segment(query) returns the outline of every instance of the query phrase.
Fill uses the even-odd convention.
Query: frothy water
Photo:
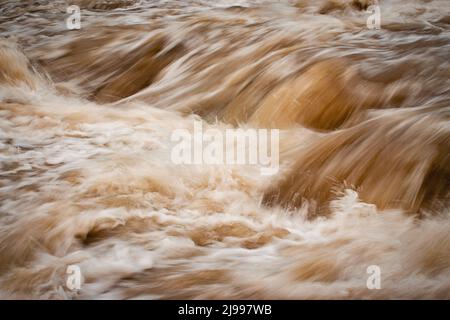
[[[297,299],[346,298],[450,298],[450,231],[449,202],[450,162],[450,7],[447,1],[282,0],[158,1],[118,0],[82,0],[74,1],[1,1],[0,8],[0,298],[80,298],[84,299],[189,298]],[[280,171],[274,176],[263,176],[257,166],[215,165],[181,165],[170,162],[172,131],[184,129],[190,132],[199,120],[205,129],[227,130],[233,128],[280,129]],[[66,7],[75,4],[81,8],[81,30],[67,30]],[[71,265],[79,266],[83,277],[80,291],[68,289],[66,269]],[[370,5],[380,6],[381,30],[370,30],[366,24]],[[381,289],[369,290],[367,267],[375,265],[381,269]]]

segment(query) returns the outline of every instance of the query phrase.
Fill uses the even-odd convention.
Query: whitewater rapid
[[[449,215],[450,139],[450,7],[447,0],[415,1],[286,0],[188,1],[79,0],[75,1],[1,1],[0,11],[0,297],[5,299],[26,298],[53,299],[170,299],[182,298],[235,299],[313,299],[450,298],[450,219]],[[265,128],[280,129],[280,171],[274,176],[261,175],[259,166],[213,165],[182,165],[171,162],[172,132],[181,129],[192,131],[196,121],[202,121],[204,129]],[[81,29],[68,31],[66,7],[75,4],[81,8]],[[367,28],[368,6],[376,4],[381,8],[381,30]],[[67,287],[67,266],[77,266],[83,276],[79,291]],[[369,266],[380,267],[381,289],[369,289],[367,285]]]

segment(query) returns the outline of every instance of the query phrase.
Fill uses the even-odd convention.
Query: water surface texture
[[[446,0],[303,0],[154,0],[1,1],[0,9],[0,297],[6,299],[30,298],[51,299],[195,299],[315,299],[450,298],[450,122],[450,2]],[[172,131],[179,129],[193,130],[194,121],[202,121],[204,129],[251,128],[280,129],[280,171],[274,176],[261,175],[258,166],[218,165],[177,165],[171,161]],[[68,289],[66,269],[71,265],[79,266],[83,278],[80,291]],[[69,30],[66,24],[68,5],[81,7],[81,30]],[[381,289],[369,290],[367,267],[377,265],[381,272]],[[367,27],[371,4],[380,6],[381,30],[372,30]]]

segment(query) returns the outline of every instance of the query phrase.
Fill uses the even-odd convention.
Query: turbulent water
[[[450,158],[450,4],[448,0],[380,0],[381,30],[372,30],[367,27],[368,9],[376,1],[328,0],[219,0],[148,0],[0,1],[0,298],[158,299],[163,298],[299,299],[346,298],[429,298],[450,299],[450,224],[449,206]],[[193,130],[194,120],[201,120],[207,128],[280,128],[280,170],[276,176],[262,176],[257,166],[217,165],[177,165],[170,161],[173,129]],[[81,30],[68,30],[66,8],[73,3],[81,7]],[[66,286],[69,265],[78,265],[83,276],[80,291]],[[368,266],[380,267],[381,289],[367,288]]]

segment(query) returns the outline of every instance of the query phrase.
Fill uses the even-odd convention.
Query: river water
[[[218,0],[154,0],[2,1],[0,10],[0,298],[158,299],[162,298],[311,299],[450,298],[450,224],[449,207],[450,157],[450,4],[448,0],[374,1],[354,0]],[[280,129],[280,170],[275,176],[263,176],[256,166],[222,165],[182,165],[171,163],[172,131],[179,129],[191,130],[196,120],[209,129],[248,128]],[[81,7],[81,29],[67,29],[68,5]],[[72,290],[67,284],[69,265],[78,266],[83,278],[80,290]],[[381,288],[370,290],[367,286],[369,266],[379,267]],[[373,5],[380,9],[380,30],[367,27]]]

